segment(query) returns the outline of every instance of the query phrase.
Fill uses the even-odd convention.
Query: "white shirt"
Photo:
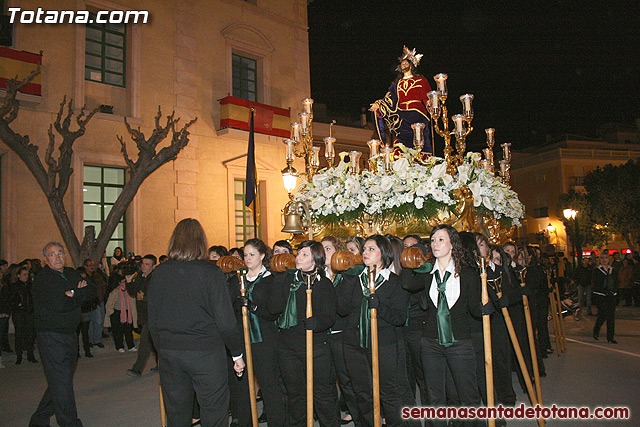
[[[454,261],[452,258],[444,271],[450,271],[450,276],[445,285],[445,293],[449,309],[456,303],[460,296],[460,277],[455,272],[455,266]],[[431,285],[428,292],[429,296],[436,307],[438,306],[438,287],[435,273],[438,268],[438,263],[436,261],[432,270],[433,277]],[[444,273],[441,272],[441,279],[444,279]]]
[[[247,274],[246,279],[251,282],[255,281],[259,275],[263,273],[263,272],[267,272],[262,276],[264,277],[268,277],[271,273],[268,271],[267,271],[265,266],[263,266],[258,274],[258,275],[252,277]]]
[[[387,281],[388,281],[390,276],[391,272],[388,268],[384,268],[384,269],[377,271],[376,281],[379,276],[381,276],[385,279],[382,282],[377,285],[376,285],[375,289],[377,289],[381,286]],[[365,273],[365,282],[364,284],[362,280],[360,280],[361,286],[364,290],[365,285],[366,286],[368,290],[368,274],[366,268],[363,273],[364,275]]]

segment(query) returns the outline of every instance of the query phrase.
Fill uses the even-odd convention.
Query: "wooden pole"
[[[161,425],[163,427],[167,427],[167,421],[166,410],[163,397],[162,390],[161,382],[159,376],[159,389],[160,405]]]
[[[561,340],[563,348],[563,352],[566,352],[566,337],[564,317],[562,311],[562,302],[559,290],[559,287],[557,281],[555,284],[555,291],[558,307],[558,312],[560,324]]]
[[[313,427],[314,423],[314,410],[313,406],[314,402],[313,389],[313,330],[306,330],[306,354],[307,370],[306,374],[307,386],[307,427]],[[313,279],[313,273],[306,276],[307,285],[306,294],[307,298],[306,313],[306,317],[308,318],[312,317],[312,291],[311,287]]]
[[[524,358],[516,334],[507,307],[500,308],[501,309],[511,340],[514,349],[524,378],[525,382],[532,406],[535,407],[538,403],[538,402]],[[545,427],[545,420],[541,417],[538,421],[538,425],[541,427]],[[500,289],[497,289],[498,298],[502,298],[502,293]]]
[[[485,366],[485,371],[487,394],[487,407],[490,408],[495,407],[493,374],[492,351],[490,319],[490,315],[482,315],[483,329],[484,346]],[[487,285],[487,274],[486,270],[485,259],[481,257],[481,270],[482,292],[481,296],[482,304],[485,305],[489,303],[489,299]],[[495,419],[491,417],[488,421],[488,427],[495,427]]]
[[[379,362],[378,330],[377,317],[377,309],[371,307],[370,311],[371,323],[370,328],[372,359],[372,371],[373,393],[374,417],[374,427],[381,427],[381,414],[380,391]],[[375,294],[375,275],[376,269],[374,265],[368,269],[368,278],[369,290],[372,295]]]
[[[258,413],[256,396],[254,370],[253,369],[252,350],[250,334],[248,307],[242,306],[242,313],[243,330],[247,373],[247,378],[249,385],[249,395],[253,427],[258,427]],[[240,281],[240,291],[243,298],[246,294],[246,287],[245,283],[246,277],[245,273],[238,271],[237,273]]]
[[[556,344],[556,348],[557,356],[559,357],[562,351],[562,347],[559,335],[559,322],[557,314],[557,309],[556,305],[555,292],[549,293],[550,305],[550,310],[551,310],[554,329],[554,333]],[[550,279],[548,275],[548,285],[550,288]]]
[[[529,303],[528,296],[523,294],[523,304],[525,315],[530,350],[531,356],[536,389],[536,396],[541,407],[543,402],[539,370],[535,341]],[[521,282],[520,284],[523,289],[525,286],[524,271],[520,271],[520,276]]]

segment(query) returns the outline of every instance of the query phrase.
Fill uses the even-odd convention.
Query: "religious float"
[[[408,234],[428,235],[433,227],[441,223],[447,223],[459,230],[478,231],[487,235],[494,244],[511,239],[524,214],[524,207],[509,184],[511,155],[509,143],[502,143],[502,157],[496,169],[494,160],[495,128],[485,129],[487,146],[482,153],[466,152],[466,139],[472,130],[473,111],[472,106],[473,95],[467,94],[460,96],[463,112],[450,118],[453,123],[451,131],[446,103],[448,96],[446,74],[434,75],[437,89],[426,93],[427,123],[412,122],[413,147],[400,143],[396,137],[394,146],[384,145],[378,138],[368,141],[369,157],[361,163],[362,153],[356,151],[339,153],[337,161],[334,146],[336,139],[331,136],[324,138],[324,153],[328,167],[320,169],[320,146],[313,146],[313,99],[302,100],[303,111],[298,114],[299,121],[291,125],[291,137],[285,140],[287,165],[282,172],[285,187],[289,193],[290,200],[283,210],[284,222],[283,232],[308,235],[317,239],[329,235],[344,237],[351,235],[393,234],[401,237]],[[444,141],[444,158],[434,156],[430,145],[425,152],[425,129],[431,127]],[[305,158],[305,173],[300,173],[292,166],[296,157]],[[405,55],[399,60],[410,59],[415,66],[421,57],[405,48]],[[302,177],[301,184],[297,184],[297,177]],[[455,136],[455,149],[451,144]]]

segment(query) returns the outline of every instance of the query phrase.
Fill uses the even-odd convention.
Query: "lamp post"
[[[555,233],[556,235],[556,246],[557,244],[557,232],[554,226],[550,223],[547,225],[547,229],[549,237],[549,244],[553,244],[551,242],[551,233]]]
[[[572,240],[572,245],[573,249],[577,256],[578,261],[578,265],[580,265],[582,256],[582,250],[578,234],[579,232],[577,220],[577,211],[569,208],[563,210],[563,215],[568,222],[573,221],[574,230],[574,234]],[[576,267],[575,261],[576,257],[572,257],[574,267]],[[570,226],[566,225],[567,232],[567,236],[569,235],[568,231]]]

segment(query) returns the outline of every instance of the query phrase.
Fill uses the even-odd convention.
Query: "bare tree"
[[[179,153],[189,142],[189,134],[188,129],[197,119],[191,120],[180,129],[176,130],[180,118],[174,118],[175,112],[166,117],[166,123],[161,125],[162,115],[160,107],[155,118],[155,126],[150,137],[146,138],[139,128],[134,130],[125,119],[125,124],[131,138],[137,146],[138,155],[135,161],[130,158],[127,152],[125,140],[119,136],[122,152],[129,174],[123,189],[105,220],[97,237],[93,225],[85,228],[82,244],[75,233],[64,204],[64,197],[67,192],[73,170],[71,166],[73,154],[73,145],[77,139],[84,135],[87,125],[97,111],[97,108],[85,115],[85,107],[75,117],[77,129],[71,130],[74,117],[73,100],[67,102],[66,97],[62,100],[55,122],[49,126],[48,134],[49,140],[43,163],[38,153],[39,145],[32,144],[28,135],[22,135],[14,131],[10,125],[18,117],[19,104],[16,98],[18,91],[32,80],[40,71],[39,67],[31,73],[29,77],[20,82],[15,79],[8,81],[6,86],[7,94],[0,108],[0,139],[24,161],[46,196],[54,218],[74,264],[78,267],[86,257],[98,262],[101,257],[120,220],[136,194],[140,186],[149,175],[166,163],[176,158]],[[171,133],[171,143],[157,151],[158,145],[167,137]],[[63,139],[58,148],[59,154],[55,159],[56,133]]]

